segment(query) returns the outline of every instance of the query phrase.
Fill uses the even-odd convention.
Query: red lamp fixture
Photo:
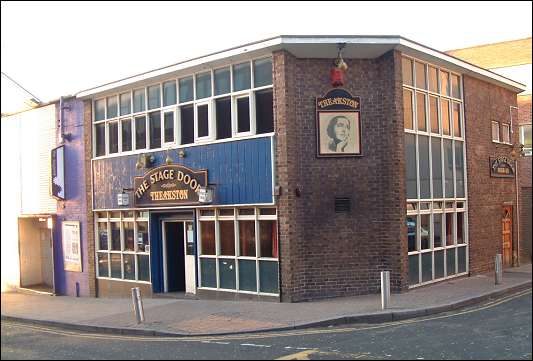
[[[342,57],[342,50],[346,44],[338,44],[338,54],[337,58],[333,61],[333,66],[330,71],[331,85],[335,87],[343,86],[345,81],[344,74],[348,67],[344,61]]]

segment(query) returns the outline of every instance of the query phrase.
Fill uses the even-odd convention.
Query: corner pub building
[[[89,230],[89,254],[94,258],[97,296],[129,296],[131,287],[140,287],[144,295],[184,293],[205,297],[286,301],[290,302],[379,292],[380,271],[390,270],[392,291],[398,292],[455,277],[462,277],[492,271],[496,253],[503,253],[506,266],[516,266],[520,249],[516,226],[517,212],[512,146],[519,138],[510,110],[524,85],[399,36],[280,36],[204,56],[80,92],[76,96],[85,101],[84,122],[88,130],[86,160],[93,172],[90,181],[93,230]],[[503,141],[493,141],[491,125],[496,121],[502,126]]]

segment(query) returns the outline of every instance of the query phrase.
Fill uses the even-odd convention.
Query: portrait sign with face
[[[317,125],[317,157],[344,157],[357,156],[361,155],[361,131],[360,108],[360,101],[359,97],[354,97],[344,89],[336,88],[327,93],[325,97],[316,99]]]

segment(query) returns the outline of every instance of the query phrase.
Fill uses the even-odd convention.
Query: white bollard
[[[144,322],[145,318],[144,317],[144,313],[141,295],[139,287],[135,287],[131,289],[132,293],[132,298],[134,310],[136,317],[137,323],[139,323]]]
[[[502,254],[496,254],[495,261],[495,284],[497,285],[502,283],[503,270],[502,269]]]
[[[382,309],[385,309],[389,307],[390,299],[390,272],[388,271],[382,271],[381,274],[381,293]]]

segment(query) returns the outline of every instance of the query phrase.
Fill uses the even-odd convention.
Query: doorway
[[[513,228],[512,219],[512,206],[503,206],[502,223],[502,237],[503,245],[502,249],[503,257],[503,266],[508,267],[512,266],[512,237],[513,239],[512,232]]]
[[[194,254],[191,250],[191,245],[194,241],[193,228],[193,223],[189,221],[175,220],[163,220],[162,225],[163,283],[163,292],[170,293],[176,292],[181,293],[195,293],[196,289],[195,284],[195,265]]]

